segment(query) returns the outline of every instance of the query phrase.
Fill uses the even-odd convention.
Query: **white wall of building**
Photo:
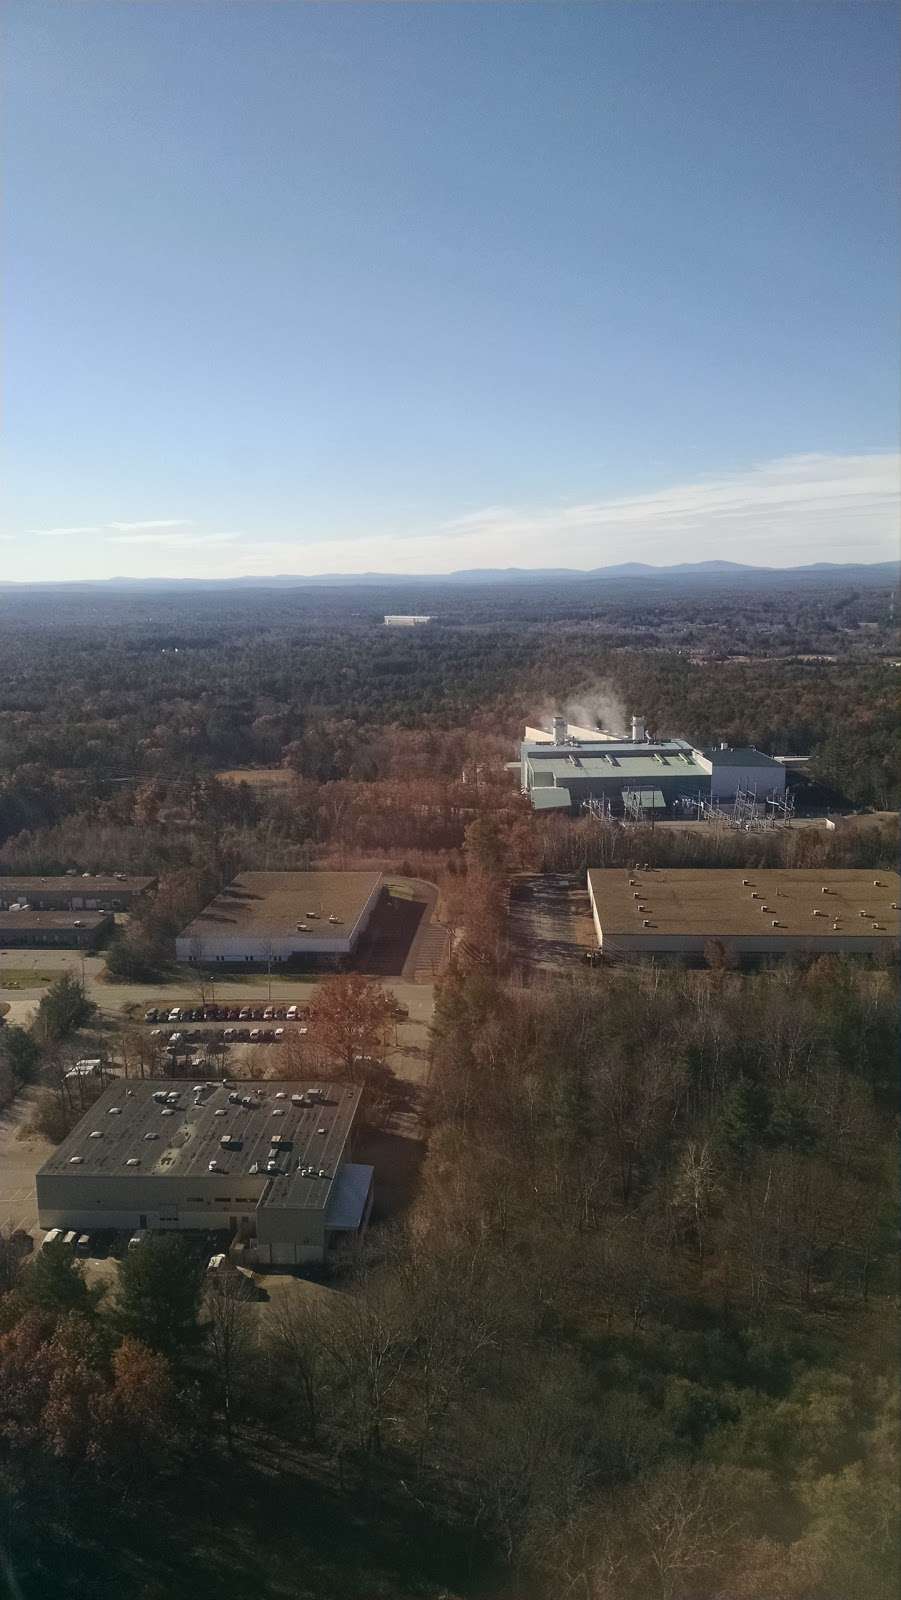
[[[711,798],[714,803],[733,799],[739,789],[756,791],[758,800],[762,801],[774,791],[780,795],[784,794],[786,786],[786,770],[780,765],[761,764],[760,768],[744,765],[733,767],[714,763],[711,775]]]

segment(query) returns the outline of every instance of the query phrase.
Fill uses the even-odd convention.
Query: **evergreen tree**
[[[140,1341],[150,1349],[166,1356],[176,1366],[184,1361],[198,1346],[202,1338],[198,1317],[203,1287],[204,1264],[193,1256],[177,1235],[163,1235],[150,1238],[139,1246],[128,1250],[120,1265],[118,1293],[114,1316],[119,1333]]]

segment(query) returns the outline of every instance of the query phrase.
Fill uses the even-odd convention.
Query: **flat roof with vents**
[[[590,869],[588,886],[599,943],[609,953],[702,952],[707,940],[720,940],[745,952],[832,951],[839,953],[884,954],[897,947],[901,921],[901,878],[896,871],[783,869],[616,869]]]
[[[146,1198],[140,1209],[152,1209],[153,1181],[157,1178],[209,1179],[209,1161],[216,1161],[219,1177],[255,1177],[265,1184],[261,1205],[325,1209],[360,1102],[361,1088],[319,1080],[295,1082],[272,1080],[206,1085],[198,1095],[184,1080],[118,1080],[109,1086],[38,1172],[38,1187],[43,1177],[70,1175],[79,1183],[109,1177],[132,1179]],[[250,1170],[254,1164],[263,1169],[271,1156],[278,1160],[280,1172],[276,1177]],[[303,1177],[302,1168],[312,1166],[329,1174],[327,1179]],[[251,1107],[230,1103],[230,1093],[252,1099]],[[153,1095],[175,1095],[175,1100],[164,1102]]]
[[[271,949],[272,959],[284,959],[292,954],[348,953],[365,927],[380,890],[383,876],[377,872],[247,872],[241,873],[208,904],[178,935],[176,949],[179,960],[266,960]]]

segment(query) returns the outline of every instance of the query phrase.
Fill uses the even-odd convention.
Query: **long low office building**
[[[111,912],[38,911],[19,909],[0,910],[0,948],[30,948],[53,947],[81,949],[94,949],[114,928],[114,918]]]
[[[157,882],[153,877],[122,874],[79,874],[73,871],[62,875],[48,876],[0,876],[0,910],[6,910],[15,905],[24,905],[35,911],[53,910],[64,911],[128,911],[136,901],[147,895]]]
[[[712,943],[738,956],[833,953],[884,956],[896,951],[901,923],[898,908],[901,897],[901,879],[897,872],[865,870],[701,869],[637,868],[591,869],[588,873],[588,890],[600,951],[610,957],[673,955],[703,956]]]
[[[220,892],[176,938],[176,957],[181,962],[273,965],[313,957],[340,957],[352,954],[365,930],[381,894],[383,879],[379,872],[244,872]]]
[[[365,1229],[372,1203],[373,1168],[349,1160],[361,1092],[358,1087],[319,1082],[282,1082],[189,1085],[177,1080],[117,1081],[109,1086],[35,1176],[40,1227],[93,1232],[224,1230],[246,1243],[246,1256],[263,1264],[289,1266],[322,1261],[333,1247]]]

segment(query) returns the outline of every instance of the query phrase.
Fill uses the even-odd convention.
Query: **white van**
[[[130,1238],[128,1242],[128,1249],[130,1250],[138,1248],[145,1243],[149,1236],[148,1230],[138,1229]]]
[[[63,1244],[70,1248],[74,1251],[77,1244],[78,1236],[77,1230],[68,1230],[63,1237]]]
[[[63,1230],[57,1227],[50,1230],[46,1233],[41,1245],[42,1249],[57,1242],[63,1238]]]

